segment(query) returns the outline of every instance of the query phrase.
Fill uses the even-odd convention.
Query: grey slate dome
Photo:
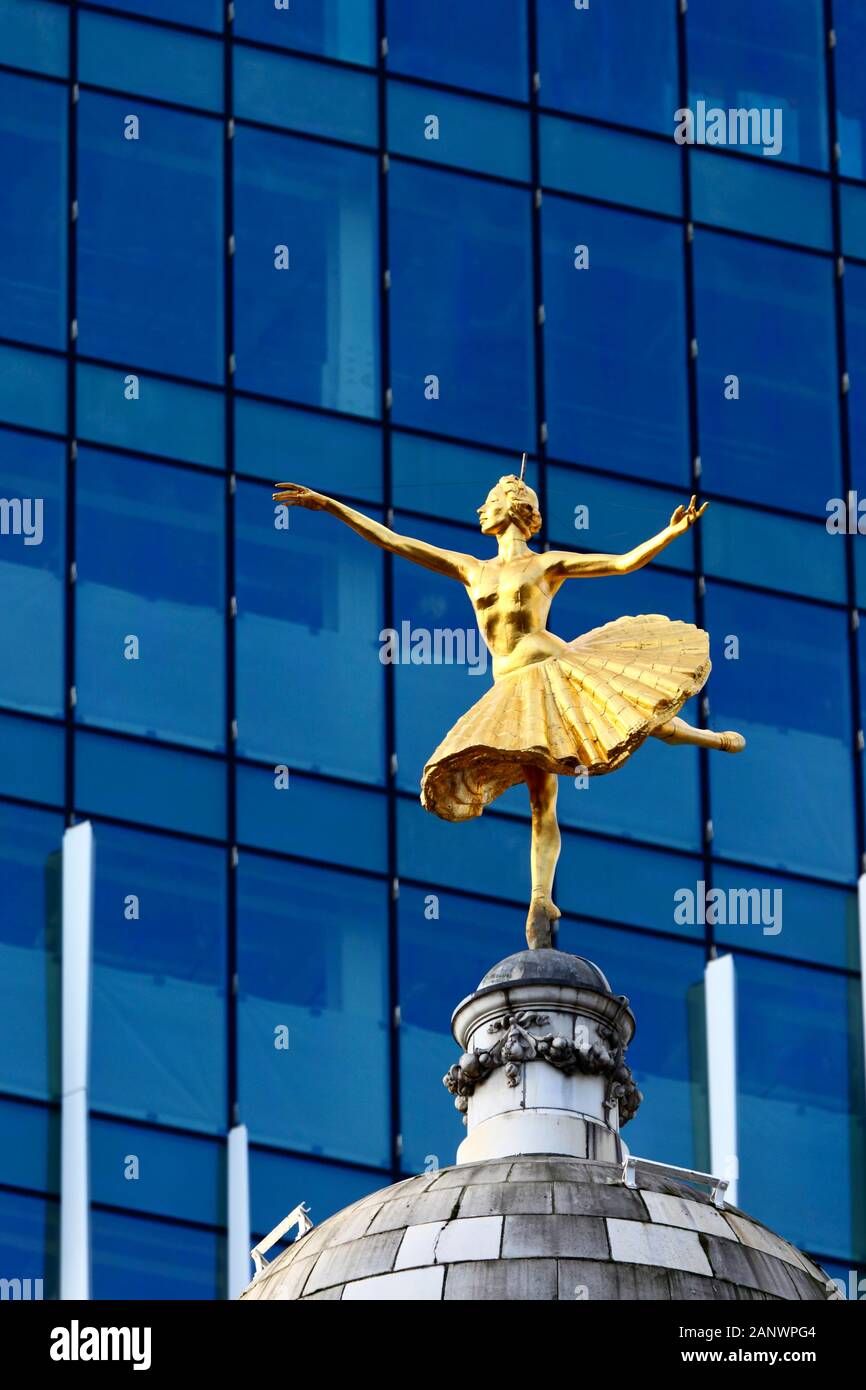
[[[443,1079],[467,1127],[454,1166],[412,1177],[364,1198],[304,1233],[268,1265],[263,1257],[303,1208],[298,1207],[254,1252],[258,1273],[241,1297],[248,1300],[624,1300],[832,1300],[841,1296],[822,1270],[793,1246],[724,1200],[725,1180],[632,1157],[620,1134],[643,1100],[625,1058],[636,1024],[625,996],[616,996],[599,967],[581,957],[544,949],[518,952],[493,967],[455,1011],[451,1029],[462,1053]]]
[[[315,1227],[263,1270],[242,1297],[255,1300],[445,1300],[496,1301],[653,1300],[822,1301],[840,1296],[825,1274],[795,1247],[735,1208],[718,1209],[709,1196],[686,1183],[637,1169],[637,1188],[625,1187],[619,1165],[535,1154],[530,1157],[458,1165],[414,1177],[366,1197]]]
[[[600,968],[585,958],[554,949],[545,949],[523,950],[507,957],[489,970],[480,982],[476,993],[489,987],[523,983],[538,983],[543,981],[591,987],[611,994],[611,987]]]

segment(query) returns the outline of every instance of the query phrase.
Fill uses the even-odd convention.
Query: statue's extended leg
[[[551,925],[561,915],[551,897],[555,870],[560,851],[561,840],[556,814],[558,780],[555,774],[548,774],[535,769],[527,769],[526,776],[532,812],[532,836],[531,851],[532,895],[526,925],[527,943],[532,950],[552,945]]]
[[[746,745],[746,740],[742,735],[734,731],[718,732],[693,727],[678,716],[653,730],[653,736],[671,745],[694,745],[734,753],[741,751]]]

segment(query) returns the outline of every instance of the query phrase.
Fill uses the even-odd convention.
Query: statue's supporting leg
[[[555,870],[560,851],[561,839],[556,814],[558,783],[557,776],[531,768],[526,771],[532,814],[531,866],[532,878],[532,894],[526,927],[527,940],[530,948],[550,947],[552,943],[551,925],[561,914],[551,898]]]
[[[746,745],[746,740],[742,735],[734,731],[718,732],[696,728],[677,716],[653,730],[653,736],[671,745],[694,745],[734,753],[741,751]]]

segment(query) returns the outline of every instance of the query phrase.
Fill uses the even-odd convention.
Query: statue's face
[[[507,497],[503,490],[497,486],[490,491],[484,503],[478,510],[480,529],[484,535],[495,535],[506,529],[510,522]]]

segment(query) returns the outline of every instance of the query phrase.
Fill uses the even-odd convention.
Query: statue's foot
[[[548,894],[534,893],[531,901],[526,923],[526,938],[530,949],[543,949],[552,947],[552,923],[562,915]]]
[[[737,753],[743,750],[746,746],[746,740],[740,733],[733,731],[726,731],[719,734],[719,746],[721,750],[730,753]]]

